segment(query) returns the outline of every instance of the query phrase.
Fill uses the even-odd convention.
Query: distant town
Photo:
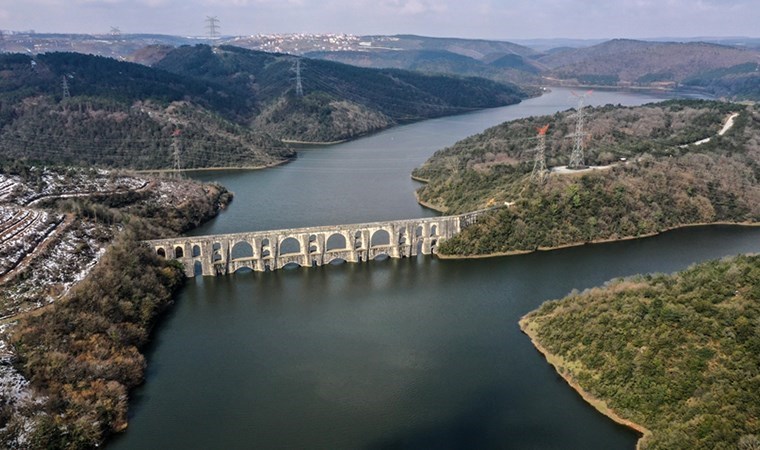
[[[108,33],[91,35],[85,34],[66,34],[36,33],[32,30],[18,31],[1,30],[0,51],[10,53],[20,53],[35,54],[59,51],[73,51],[113,57],[124,57],[136,50],[149,45],[194,45],[200,43],[227,44],[257,50],[280,53],[299,54],[320,51],[332,52],[339,51],[358,51],[370,49],[404,49],[393,45],[400,38],[389,36],[360,36],[348,34],[258,34],[246,36],[228,37],[188,36],[184,37],[161,35],[137,34],[122,34],[118,28],[114,28]]]

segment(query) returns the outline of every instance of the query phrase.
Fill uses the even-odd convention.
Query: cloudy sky
[[[428,35],[494,39],[556,37],[574,38],[732,36],[760,36],[760,0],[0,0],[0,30],[33,30],[43,32],[106,33],[114,25],[125,33],[154,33],[184,35],[203,35],[205,16],[218,16],[223,35],[246,35],[262,33],[323,33],[382,34],[410,33]]]

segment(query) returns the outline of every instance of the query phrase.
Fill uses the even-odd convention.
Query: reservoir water
[[[446,261],[425,257],[262,273],[244,272],[225,277],[190,279],[156,332],[148,355],[147,383],[136,391],[131,405],[129,430],[109,443],[111,449],[503,449],[633,449],[638,435],[602,416],[580,399],[556,374],[519,330],[517,320],[542,302],[622,276],[643,272],[672,272],[702,260],[760,250],[760,228],[710,227],[681,230],[646,239],[487,260]],[[193,233],[205,234],[418,217],[436,214],[417,205],[409,173],[438,149],[506,120],[572,108],[573,100],[568,90],[557,89],[545,95],[516,105],[402,126],[349,143],[302,151],[295,162],[265,171],[210,172],[193,175],[199,179],[219,181],[237,194],[234,201],[222,215]],[[650,94],[595,91],[590,104],[639,104],[660,99]]]

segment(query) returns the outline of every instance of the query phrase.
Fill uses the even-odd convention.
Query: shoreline
[[[214,171],[227,171],[238,170],[242,171],[253,170],[262,170],[279,166],[289,163],[296,159],[295,156],[294,158],[290,158],[280,161],[264,165],[254,166],[235,166],[213,167],[209,167],[191,168],[178,170],[174,169],[148,169],[134,170],[130,172],[138,174],[162,174],[166,173],[189,172]]]
[[[594,396],[579,385],[570,374],[563,363],[565,361],[560,357],[550,352],[538,342],[537,333],[531,326],[533,322],[529,319],[530,313],[521,318],[519,322],[519,326],[522,332],[527,335],[534,347],[555,370],[556,373],[587,403],[599,412],[616,423],[631,429],[642,435],[637,441],[636,448],[637,450],[641,448],[642,444],[648,437],[653,433],[645,427],[630,420],[624,418],[617,414],[613,409],[609,407],[605,401]]]
[[[330,145],[334,145],[347,142],[350,139],[345,139],[333,141],[326,142],[306,141],[295,140],[285,139],[281,139],[280,141],[285,144],[305,145],[326,146]]]
[[[541,78],[547,82],[541,86],[545,87],[566,88],[572,89],[576,88],[583,89],[591,89],[603,91],[621,91],[640,92],[656,94],[674,94],[699,95],[713,100],[717,99],[715,95],[707,91],[695,86],[689,86],[687,87],[680,85],[676,87],[672,86],[641,86],[629,85],[625,86],[613,85],[604,85],[586,84],[563,79],[553,78]]]
[[[548,252],[556,250],[600,244],[629,241],[654,237],[664,233],[681,229],[698,227],[725,226],[748,227],[746,228],[760,227],[760,222],[736,222],[719,221],[713,222],[686,224],[666,228],[661,231],[635,236],[627,236],[616,238],[596,239],[591,241],[570,243],[551,247],[544,247],[540,246],[532,250],[514,250],[478,255],[445,255],[437,254],[436,256],[441,259],[457,260],[478,259],[520,255],[541,252]]]
[[[447,214],[447,210],[441,208],[421,200],[419,197],[417,192],[415,190],[415,193],[414,193],[417,203],[425,208],[432,210],[441,214]]]
[[[282,144],[301,145],[328,146],[354,141],[401,126],[411,124],[443,117],[453,117],[477,111],[500,108],[519,104],[526,100],[539,97],[547,92],[540,91],[535,96],[525,91],[525,98],[519,98],[516,102],[503,104],[498,106],[488,106],[471,108],[465,111],[445,113],[446,114],[435,114],[428,117],[424,117],[411,120],[401,120],[397,119],[385,126],[377,128],[343,139],[325,142],[321,141],[304,141],[292,139],[279,139]]]

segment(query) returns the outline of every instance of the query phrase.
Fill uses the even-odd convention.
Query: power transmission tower
[[[301,70],[301,62],[300,58],[296,60],[295,72],[296,70],[296,95],[300,97],[304,96],[302,81]]]
[[[545,150],[546,146],[546,133],[549,128],[549,123],[541,128],[537,128],[538,136],[538,144],[534,158],[534,163],[533,170],[531,174],[531,180],[537,184],[543,184],[546,180],[549,173],[546,166]]]
[[[70,92],[66,74],[62,76],[62,99],[65,100],[70,98]]]
[[[209,41],[213,41],[219,39],[219,19],[215,16],[206,16],[206,24],[207,22],[206,28],[208,31],[208,37]]]
[[[569,163],[567,167],[570,169],[578,169],[585,166],[584,159],[584,142],[585,134],[583,130],[584,122],[583,110],[585,99],[593,93],[592,89],[583,94],[571,93],[578,98],[578,106],[576,115],[577,119],[575,132],[572,136],[574,137],[574,146],[571,154]]]
[[[181,131],[180,129],[176,129],[172,134],[172,144],[171,144],[174,161],[174,167],[173,165],[174,175],[177,178],[182,178],[181,149],[181,145],[180,141]]]

